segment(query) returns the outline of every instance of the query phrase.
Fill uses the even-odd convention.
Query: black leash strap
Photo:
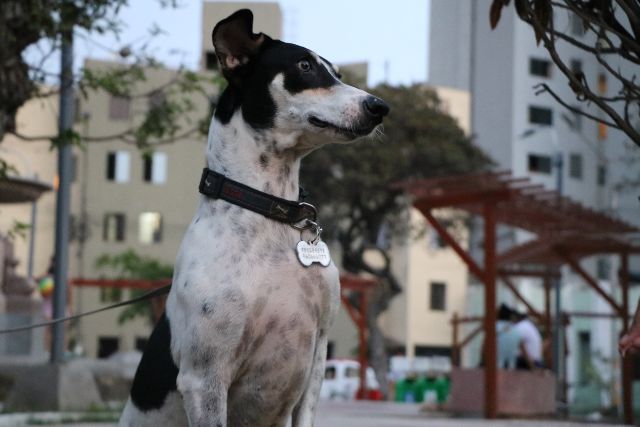
[[[317,214],[315,207],[305,202],[292,201],[274,196],[257,190],[236,181],[230,179],[223,175],[204,167],[199,187],[200,193],[214,199],[221,199],[274,220],[292,225],[307,220],[315,222]]]
[[[138,297],[125,301],[113,304],[108,306],[82,313],[65,317],[53,319],[49,321],[18,327],[6,329],[0,329],[0,334],[5,334],[25,331],[37,328],[49,326],[59,323],[77,319],[105,311],[150,299],[166,294],[168,294],[171,288],[171,284],[159,288],[148,292]]]

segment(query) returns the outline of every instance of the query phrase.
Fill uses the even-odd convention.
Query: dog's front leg
[[[203,369],[196,370],[181,366],[177,381],[177,386],[183,397],[184,406],[188,419],[190,427],[227,427],[227,388],[221,380],[210,373],[205,373]]]
[[[292,427],[312,427],[319,395],[324,375],[328,341],[327,334],[324,333],[318,338],[315,350],[313,364],[309,380],[301,399],[295,407],[292,416]]]

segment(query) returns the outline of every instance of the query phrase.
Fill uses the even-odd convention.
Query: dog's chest
[[[339,286],[337,269],[332,263],[326,267],[315,264],[305,268],[298,260],[295,248],[300,239],[299,233],[284,224],[261,221],[253,214],[247,213],[239,208],[222,204],[215,208],[226,211],[217,213],[221,216],[196,217],[188,230],[180,250],[174,280],[177,285],[176,290],[182,305],[181,311],[186,311],[191,322],[202,322],[204,316],[207,322],[229,323],[229,318],[237,323],[235,330],[248,328],[253,332],[263,329],[272,329],[275,322],[281,328],[286,324],[292,325],[290,329],[300,328],[314,331],[328,327],[339,305]]]

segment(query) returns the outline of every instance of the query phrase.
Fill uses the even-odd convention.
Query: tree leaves
[[[537,44],[539,44],[545,31],[549,28],[552,23],[553,17],[553,10],[551,0],[515,0],[514,3],[516,11],[520,19],[532,25],[534,30]],[[510,0],[494,0],[491,5],[490,12],[490,23],[491,29],[495,29],[501,17],[502,8],[508,6]]]
[[[121,279],[135,279],[158,280],[170,278],[173,276],[173,265],[165,264],[158,260],[140,255],[131,248],[125,251],[115,255],[105,254],[101,255],[96,261],[95,265],[97,270],[109,273],[110,277]],[[150,301],[145,301],[130,305],[121,311],[118,318],[120,324],[137,317],[143,317],[150,321],[152,320],[152,313]],[[146,292],[141,290],[131,290],[131,297],[134,298]]]
[[[302,184],[311,194],[312,201],[316,202],[321,209],[321,218],[328,232],[351,233],[356,237],[375,244],[380,227],[386,223],[399,227],[402,223],[394,219],[403,212],[405,205],[398,192],[390,189],[390,184],[405,180],[472,171],[484,168],[491,163],[487,156],[466,137],[453,118],[443,112],[441,103],[433,90],[422,85],[399,87],[381,85],[373,91],[390,105],[391,111],[384,124],[384,135],[378,140],[367,139],[351,144],[335,144],[316,151],[303,161],[301,177]]]
[[[508,5],[509,0],[494,0],[490,8],[490,21],[491,29],[495,29],[499,21],[501,16],[502,8]]]

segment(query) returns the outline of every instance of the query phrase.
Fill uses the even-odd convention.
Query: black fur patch
[[[230,83],[220,96],[214,116],[224,124],[228,123],[237,109],[241,108],[244,120],[255,129],[273,128],[273,121],[276,111],[276,106],[269,92],[269,86],[277,74],[284,73],[284,86],[290,93],[297,93],[309,89],[328,88],[339,83],[337,77],[322,64],[317,61],[312,52],[303,47],[267,38],[256,55],[250,58],[248,63],[239,67],[236,72],[239,77],[239,82]],[[303,70],[299,66],[300,61],[307,61],[311,67],[307,70]]]
[[[168,394],[177,390],[176,382],[178,373],[178,369],[171,356],[170,347],[171,336],[169,320],[164,313],[156,325],[150,337],[135,375],[131,390],[131,399],[135,406],[143,412],[161,408]]]

